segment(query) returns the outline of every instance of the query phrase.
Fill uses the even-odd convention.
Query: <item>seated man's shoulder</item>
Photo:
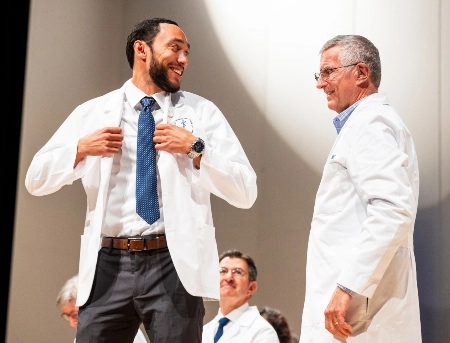
[[[254,326],[259,328],[270,333],[272,333],[276,336],[277,336],[276,332],[272,325],[260,315],[259,311],[256,306],[251,306],[253,307],[249,307],[248,311],[251,311],[251,315],[254,319],[255,324],[258,324]]]

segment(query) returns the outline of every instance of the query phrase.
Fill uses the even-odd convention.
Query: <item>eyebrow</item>
[[[322,68],[321,67],[320,71],[333,69],[337,69],[334,67],[327,66]]]
[[[225,267],[219,267],[219,271],[221,269],[225,269],[229,271],[230,270],[241,270],[246,273],[247,273],[249,272],[244,269],[245,268],[237,267],[231,268]]]

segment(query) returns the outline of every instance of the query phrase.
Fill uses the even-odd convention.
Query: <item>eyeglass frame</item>
[[[78,318],[78,311],[73,311],[68,314],[63,312],[62,314],[61,312],[61,317],[66,320],[69,321],[71,320],[69,319],[72,319],[77,320]]]
[[[233,277],[237,276],[239,277],[243,277],[248,274],[241,268],[234,268],[229,270],[228,268],[224,267],[220,267],[219,270],[219,274],[227,275],[230,270]]]
[[[321,71],[314,73],[314,76],[317,83],[319,80],[319,78],[322,78],[322,80],[327,80],[333,72],[337,70],[338,69],[344,68],[357,65],[358,64],[362,62],[359,62],[339,67],[329,68],[327,67],[322,69]],[[326,70],[328,75],[326,76],[322,76],[324,70]]]

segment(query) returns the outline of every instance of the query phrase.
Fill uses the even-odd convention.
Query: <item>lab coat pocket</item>
[[[342,211],[343,206],[342,199],[343,198],[342,191],[342,186],[345,175],[345,168],[334,160],[329,160],[324,168],[322,179],[317,192],[315,205],[314,214],[329,214]]]

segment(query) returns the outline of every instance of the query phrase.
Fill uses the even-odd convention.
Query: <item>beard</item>
[[[150,77],[156,85],[164,91],[172,93],[177,92],[180,88],[180,84],[175,84],[170,82],[167,75],[169,68],[160,63],[152,57],[152,61],[150,67],[149,73]]]

